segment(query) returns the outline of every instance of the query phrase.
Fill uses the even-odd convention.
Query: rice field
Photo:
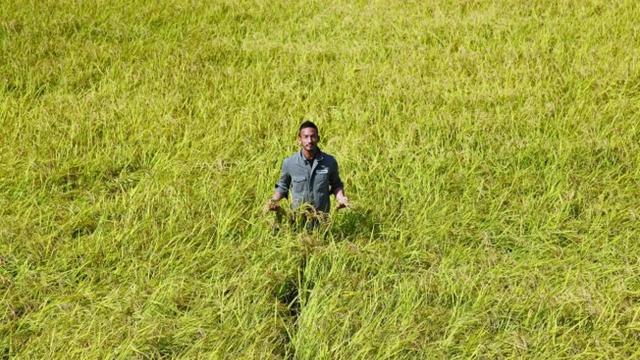
[[[450,1],[170,1],[16,1],[0,1],[0,358],[263,358],[267,359],[640,358],[640,21],[640,5],[634,1]],[[284,158],[297,150],[296,130],[303,118],[313,120],[320,128],[320,147],[337,158],[352,208],[330,212],[330,222],[313,233],[273,228],[274,216],[262,210],[273,191]]]

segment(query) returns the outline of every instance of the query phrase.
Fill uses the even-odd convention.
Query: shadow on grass
[[[274,213],[272,224],[272,233],[289,232],[297,233],[300,243],[298,264],[290,269],[290,273],[279,281],[272,290],[272,295],[278,303],[278,315],[284,325],[284,330],[280,335],[282,343],[277,352],[285,358],[295,358],[296,349],[293,345],[298,328],[298,319],[302,316],[306,304],[312,295],[315,283],[304,275],[308,259],[314,252],[314,248],[321,246],[328,237],[335,241],[346,241],[367,239],[372,240],[379,238],[381,234],[381,222],[371,210],[355,209],[343,210],[333,214],[331,218],[325,217],[316,222],[296,221],[291,212],[283,210]]]
[[[274,289],[273,295],[286,310],[284,312],[286,316],[291,318],[295,324],[295,322],[300,314],[301,306],[299,295],[299,287],[297,279],[292,277],[284,280],[281,284]]]
[[[298,320],[304,309],[304,304],[307,302],[313,288],[314,284],[305,279],[305,272],[308,254],[304,251],[300,255],[300,260],[296,269],[277,286],[273,290],[273,295],[279,304],[279,310],[278,315],[282,321],[285,327],[281,335],[282,343],[278,353],[284,358],[289,359],[295,359],[296,350],[294,346],[294,339],[296,335],[298,327]]]

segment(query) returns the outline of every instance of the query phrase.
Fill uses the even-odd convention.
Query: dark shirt
[[[276,190],[286,197],[290,191],[292,198],[291,202],[293,209],[298,208],[301,204],[306,203],[313,205],[316,209],[324,212],[328,212],[330,208],[330,195],[344,186],[339,176],[338,164],[334,157],[317,149],[315,156],[312,160],[307,160],[300,151],[287,158],[283,161],[281,174],[276,186]]]

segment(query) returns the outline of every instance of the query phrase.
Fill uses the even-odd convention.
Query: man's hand
[[[275,191],[272,197],[269,199],[265,205],[264,210],[267,211],[279,211],[281,208],[279,202],[285,196],[277,191]]]
[[[336,192],[336,200],[338,204],[337,209],[347,208],[350,207],[349,201],[347,197],[344,194],[343,190],[341,189]]]
[[[273,199],[269,199],[265,205],[265,210],[268,211],[277,211],[281,208],[280,207],[279,201],[276,200],[272,198]]]

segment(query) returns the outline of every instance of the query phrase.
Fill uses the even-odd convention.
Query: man
[[[280,209],[279,201],[283,198],[287,197],[290,191],[292,197],[291,204],[293,209],[297,209],[307,207],[311,209],[311,214],[307,211],[307,217],[321,217],[330,211],[330,194],[335,194],[338,205],[338,209],[350,206],[347,198],[344,193],[343,184],[339,176],[338,165],[334,157],[321,151],[317,145],[320,139],[317,126],[312,121],[304,121],[300,126],[298,132],[298,143],[302,149],[284,160],[280,177],[273,195],[267,204],[267,208],[272,211],[276,211]],[[311,219],[313,224],[317,223],[317,219]]]

